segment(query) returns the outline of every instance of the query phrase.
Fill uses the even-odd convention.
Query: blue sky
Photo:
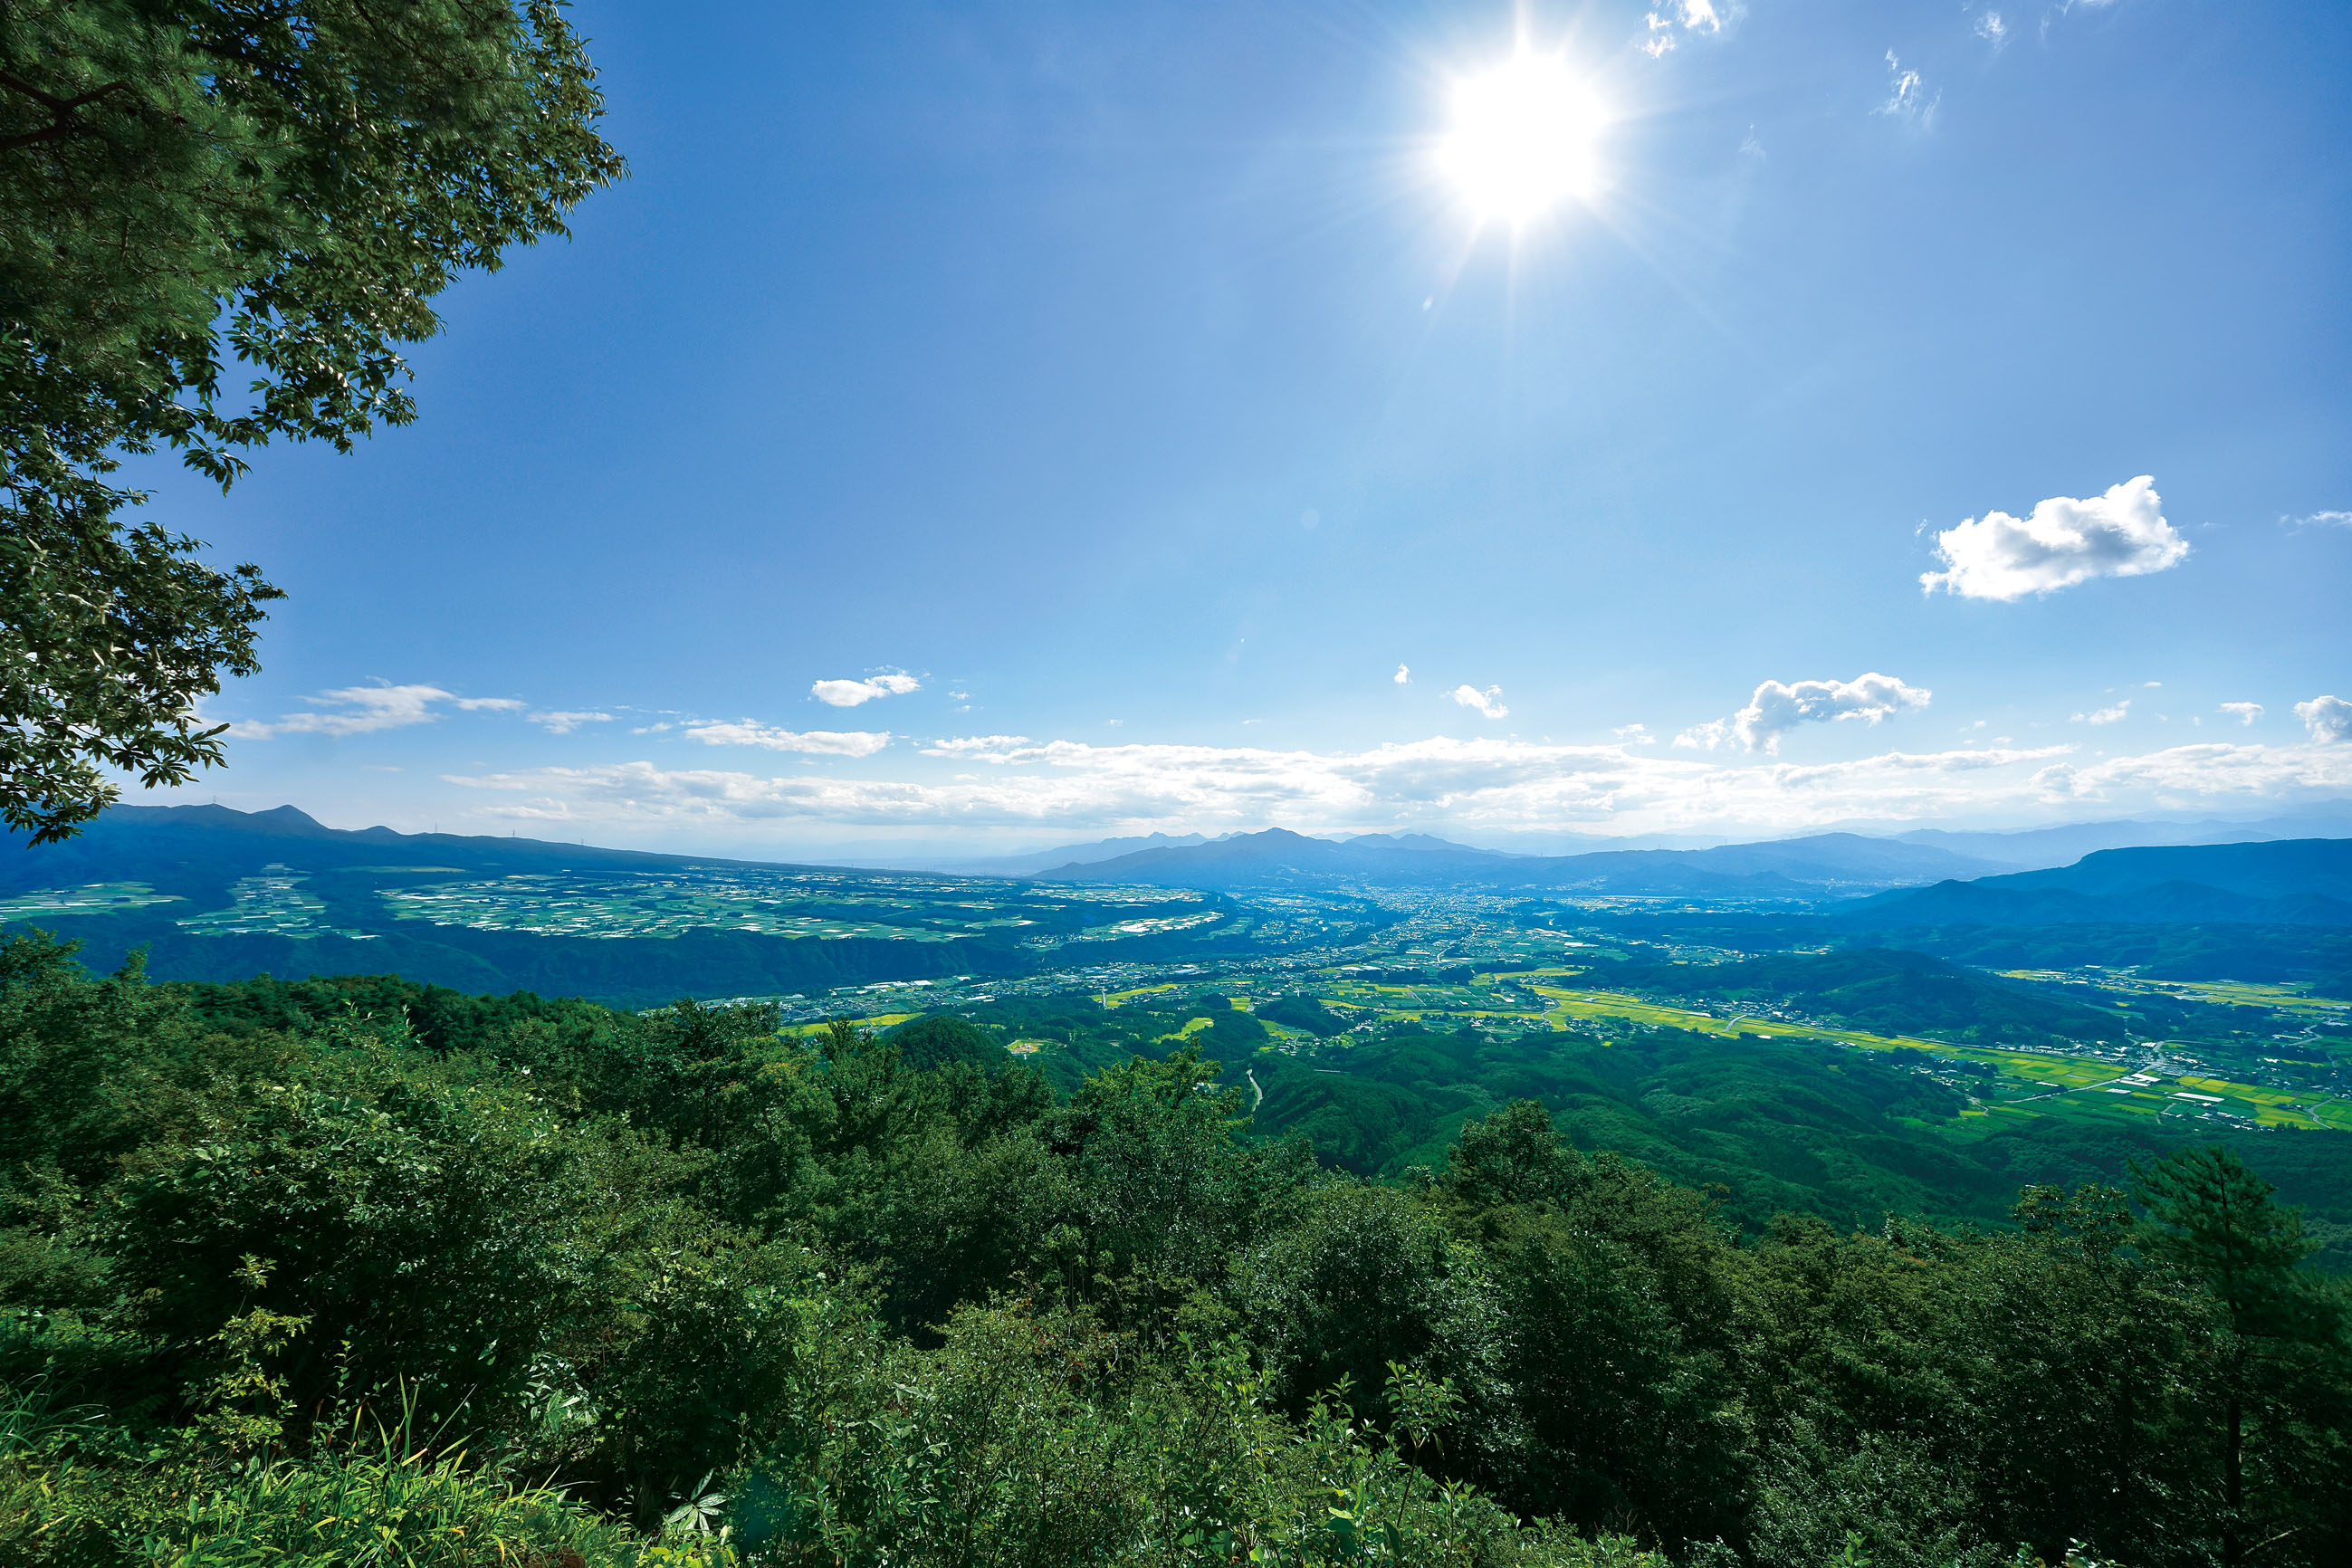
[[[1853,822],[2008,826],[2164,811],[2260,816],[2352,790],[2352,14],[2340,5],[1612,3],[1570,6],[1026,3],[944,6],[579,5],[633,174],[579,210],[572,241],[541,246],[446,296],[446,331],[414,354],[423,420],[356,451],[272,450],[226,501],[156,462],[157,515],[265,568],[291,595],[267,628],[265,671],[207,706],[236,731],[229,763],[176,797],[302,806],[325,819],[766,855],[1021,846],[1154,829],[1419,830],[1537,847],[1579,834],[1770,834]],[[1591,184],[1521,225],[1475,213],[1443,153],[1489,77],[1524,49],[1581,124]]]

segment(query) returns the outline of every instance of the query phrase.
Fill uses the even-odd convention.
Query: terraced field
[[[1992,1119],[2061,1113],[2095,1106],[2181,1124],[2323,1127],[2352,1131],[2352,1100],[2217,1076],[2189,1053],[2157,1043],[2125,1047],[2036,1049],[1961,1044],[1912,1036],[1874,1034],[1801,1016],[1723,1006],[1710,1010],[1580,984],[1580,969],[1555,965],[1482,973],[1470,982],[1451,984],[1373,983],[1336,971],[1315,975],[1301,988],[1345,1020],[1376,1026],[1411,1021],[1444,1030],[1475,1024],[1550,1027],[1560,1031],[1604,1022],[1680,1030],[1725,1038],[1826,1040],[1876,1052],[1916,1054],[1971,1097],[1968,1116]],[[2244,1004],[2325,1018],[2344,1005],[2277,987],[2206,985],[2200,994],[2232,994]],[[1277,1049],[1307,1048],[1317,1043],[1307,1032],[1268,1022]],[[1162,985],[1104,999],[1111,1005],[1171,988]],[[2283,1008],[2273,995],[2301,1005]]]
[[[159,893],[144,881],[111,881],[87,884],[79,887],[37,890],[0,900],[0,921],[37,921],[54,917],[111,913],[180,900],[177,895]]]
[[[2222,981],[2201,982],[2147,979],[2113,972],[2015,970],[2002,972],[2008,978],[2089,987],[2122,995],[2154,994],[2202,1004],[2262,1009],[2321,1021],[2352,1022],[2352,1001],[2315,994],[2309,986]]]

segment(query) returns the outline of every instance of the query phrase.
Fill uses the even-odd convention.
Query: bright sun
[[[1603,115],[1591,90],[1558,58],[1522,50],[1499,68],[1457,83],[1453,128],[1439,148],[1438,163],[1482,219],[1525,225],[1570,197],[1590,197],[1596,184],[1594,143]]]

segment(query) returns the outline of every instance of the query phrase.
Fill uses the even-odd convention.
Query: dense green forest
[[[2133,1163],[2157,1160],[2191,1140],[2219,1140],[2257,1164],[2304,1215],[2315,1262],[2333,1272],[2352,1272],[2352,1133],[2312,1129],[2176,1128],[2076,1097],[2039,1117],[1969,1115],[1969,1088],[1990,1081],[1990,1069],[1968,1061],[1874,1052],[1820,1039],[1734,1039],[1677,1028],[1596,1020],[1562,1031],[1542,1022],[1455,1027],[1442,1021],[1404,1022],[1335,1042],[1346,1021],[1308,997],[1286,996],[1241,1012],[1222,996],[1139,997],[1108,1011],[1086,995],[1003,1000],[966,1013],[997,1038],[1041,1046],[1031,1060],[1058,1091],[1074,1093],[1088,1073],[1171,1049],[1177,1039],[1247,1074],[1255,1135],[1307,1137],[1319,1164],[1361,1176],[1404,1179],[1418,1166],[1441,1167],[1464,1127],[1524,1099],[1539,1101],[1575,1145],[1625,1153],[1681,1184],[1717,1191],[1726,1220],[1756,1236],[1781,1211],[1812,1213],[1843,1226],[1874,1227],[1890,1213],[1950,1224],[2004,1225],[2023,1186],[2126,1184]],[[1741,974],[1798,975],[1806,986],[1939,967],[1915,955],[1867,952],[1712,966],[1660,966],[1660,984],[1688,990],[1744,988]],[[1965,1035],[2020,1003],[2012,989],[1978,984],[1959,994],[1990,1005],[1952,1015]],[[1314,1047],[1266,1052],[1269,1022],[1324,1036]],[[1891,1015],[1912,1028],[1950,997],[1933,985]],[[2086,1008],[2021,998],[2063,1019]],[[1866,983],[1850,991],[1893,1006]]]
[[[190,987],[84,974],[65,948],[35,937],[0,946],[0,1560],[34,1564],[292,1563],[1433,1563],[1987,1565],[2082,1554],[2127,1564],[2340,1563],[2352,1548],[2352,1356],[2344,1286],[2309,1265],[2296,1214],[2231,1149],[2179,1151],[2114,1185],[2027,1186],[1998,1226],[1746,1215],[1719,1184],[1680,1185],[1521,1099],[1457,1123],[1436,1163],[1378,1183],[1251,1125],[1252,1094],[1204,1055],[1264,1026],[1229,1012],[1178,1046],[1045,1075],[962,1019],[782,1035],[763,1009],[678,1006],[643,1016],[537,997],[471,998],[386,980]]]
[[[2018,925],[1960,924],[1872,929],[1835,916],[1706,912],[1689,914],[1620,916],[1609,923],[1611,932],[1639,939],[1701,942],[1757,954],[1834,944],[1916,952],[1989,969],[2077,969],[2093,964],[2126,968],[2148,979],[2307,983],[2326,995],[2352,995],[2352,929],[2231,923]],[[1533,905],[1519,917],[1536,924],[1564,928],[1587,922],[1581,912]]]

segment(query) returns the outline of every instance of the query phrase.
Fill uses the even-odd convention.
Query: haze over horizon
[[[997,5],[895,15],[631,7],[579,5],[632,175],[575,213],[573,233],[448,291],[446,332],[415,354],[422,420],[337,454],[278,450],[225,500],[163,456],[134,463],[161,521],[262,563],[290,595],[264,632],[264,670],[207,708],[234,729],[229,767],[127,804],[299,805],[331,826],[502,833],[761,858],[1003,851],[1157,831],[1423,832],[1498,847],[1583,835],[1761,837],[1863,824],[2012,828],[2134,816],[2262,818],[2352,796],[2352,243],[2344,8],[2199,9],[2182,4],[1468,6]]]

